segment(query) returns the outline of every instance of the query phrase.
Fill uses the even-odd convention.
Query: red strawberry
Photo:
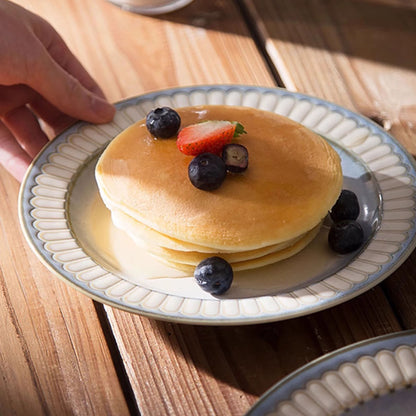
[[[184,128],[179,132],[177,140],[177,147],[183,154],[196,156],[202,153],[207,152],[218,154],[220,153],[225,145],[231,142],[232,138],[244,133],[245,133],[244,128],[240,123],[220,120],[211,120],[191,125]]]

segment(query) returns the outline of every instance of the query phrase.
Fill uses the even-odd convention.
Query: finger
[[[6,114],[12,109],[20,107],[32,101],[36,98],[38,94],[32,89],[27,86],[20,84],[21,85],[5,86],[0,86],[0,117]]]
[[[47,49],[54,60],[63,68],[83,85],[87,89],[94,94],[104,99],[105,99],[104,92],[86,70],[76,57],[72,53],[60,36],[55,32],[52,44]]]
[[[7,170],[21,183],[27,169],[31,162],[31,159],[19,145],[15,140],[13,136],[10,131],[6,128],[4,124],[0,120],[0,164]]]
[[[49,23],[45,21],[41,25],[37,19],[35,22],[35,30],[36,34],[43,44],[53,59],[63,68],[76,79],[86,88],[93,93],[105,99],[105,95],[99,86],[86,70],[77,58],[73,54],[57,31]]]
[[[32,71],[27,83],[31,87],[41,94],[47,100],[62,112],[78,119],[81,119],[95,123],[103,123],[111,121],[115,112],[115,108],[104,99],[91,92],[85,87],[73,76],[64,70],[45,50],[35,64],[36,68]]]
[[[35,157],[42,148],[48,141],[46,134],[42,130],[37,119],[29,109],[25,106],[21,106],[7,113],[3,118],[3,123],[12,134],[18,142],[21,148],[31,157]]]
[[[45,122],[48,126],[52,128],[53,132],[56,134],[62,131],[74,123],[76,119],[67,115],[63,113],[54,106],[44,99],[39,95],[30,103],[30,107],[37,116]]]
[[[0,84],[0,117],[4,116],[15,109],[29,104],[29,106],[37,116],[41,119],[53,130],[54,134],[60,132],[70,125],[74,123],[75,119],[62,113],[31,88],[24,85],[2,86]]]

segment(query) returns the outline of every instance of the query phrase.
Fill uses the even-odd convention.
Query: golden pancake
[[[167,237],[143,225],[119,211],[112,210],[111,214],[112,222],[118,228],[126,231],[137,244],[143,247],[152,247],[153,251],[157,251],[161,254],[164,250],[168,253],[178,253],[177,256],[186,256],[186,253],[190,253],[189,256],[195,256],[202,255],[206,257],[209,255],[219,255],[219,252],[213,248],[194,245]],[[286,247],[294,243],[299,237],[292,240],[274,245],[260,248],[255,250],[241,251],[225,251],[221,254],[227,254],[234,258],[245,259],[257,257]]]
[[[317,226],[337,200],[342,184],[342,172],[338,155],[326,141],[298,123],[273,113],[245,107],[225,106],[200,106],[176,109],[182,118],[182,127],[204,120],[224,120],[239,121],[248,133],[234,140],[247,147],[249,154],[249,167],[243,174],[229,175],[219,189],[212,191],[202,191],[192,185],[188,177],[188,165],[193,158],[183,154],[178,150],[174,139],[158,140],[152,137],[147,130],[143,119],[124,131],[111,142],[97,163],[96,172],[97,183],[104,201],[111,210],[121,212],[156,233],[190,248],[201,247],[203,252],[244,252],[280,244],[299,238]],[[153,244],[172,248],[159,243]]]
[[[181,251],[168,249],[158,246],[148,246],[146,247],[148,251],[158,257],[179,263],[196,266],[203,260],[211,256],[220,256],[231,264],[247,262],[253,260],[265,257],[272,254],[281,253],[288,248],[292,248],[299,241],[307,237],[306,236],[312,231],[287,242],[278,244],[253,250],[230,253],[219,252],[210,254],[201,252],[189,251]],[[316,226],[313,230],[313,234],[316,235],[315,230],[319,230],[320,227]]]
[[[164,234],[150,228],[129,216],[113,206],[110,200],[101,192],[102,199],[111,212],[111,218],[114,225],[118,228],[126,231],[132,238],[135,242],[142,246],[146,245],[150,243],[167,248],[175,250],[188,251],[197,251],[207,253],[215,253],[219,251],[214,248],[206,247],[178,240],[165,235]]]
[[[244,261],[230,262],[234,272],[253,269],[266,266],[286,259],[298,253],[302,250],[315,238],[321,228],[317,226],[299,239],[292,245],[281,250],[256,258]],[[188,272],[192,274],[195,269],[196,263],[187,263],[186,260],[182,262],[164,255],[160,256],[151,253],[156,257],[163,262],[175,268]],[[221,257],[227,259],[226,255]]]

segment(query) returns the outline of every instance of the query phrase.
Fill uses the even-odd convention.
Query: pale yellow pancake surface
[[[309,231],[318,224],[337,200],[342,184],[342,174],[339,156],[326,141],[303,126],[277,114],[244,107],[209,106],[177,108],[182,120],[182,127],[207,119],[237,121],[243,124],[247,133],[234,141],[247,147],[249,154],[249,167],[243,174],[228,175],[221,187],[214,191],[202,191],[192,185],[188,177],[188,166],[193,157],[181,153],[177,148],[175,139],[156,140],[147,132],[144,120],[131,126],[114,139],[103,153],[96,167],[96,176],[99,187],[109,208],[119,210],[149,228],[170,238],[193,244],[225,251],[254,250],[291,240]]]

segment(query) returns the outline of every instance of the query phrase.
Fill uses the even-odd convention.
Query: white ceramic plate
[[[416,330],[411,330],[388,335],[361,342],[341,349],[320,358],[301,368],[278,383],[260,398],[245,416],[336,416],[340,415],[359,416],[369,415],[378,416],[410,416],[416,414]]]
[[[136,313],[172,321],[215,325],[256,323],[279,320],[310,313],[339,304],[367,290],[385,278],[405,260],[415,246],[415,167],[412,159],[400,145],[380,127],[359,115],[323,100],[279,89],[250,86],[219,85],[171,89],[147,94],[118,103],[114,121],[105,125],[93,125],[83,122],[75,124],[46,146],[34,162],[22,184],[20,196],[20,215],[22,227],[29,243],[42,261],[62,279],[98,301]],[[178,107],[200,104],[220,104],[248,106],[272,111],[292,118],[327,138],[341,156],[344,175],[344,186],[356,192],[361,202],[360,220],[368,240],[360,252],[345,256],[335,255],[327,247],[327,227],[323,228],[312,244],[293,258],[264,268],[236,274],[232,287],[225,295],[216,298],[202,291],[190,276],[178,278],[178,272],[159,263],[133,244],[126,235],[115,229],[99,197],[94,177],[95,161],[110,140],[132,123],[144,117],[150,109],[163,105]]]

